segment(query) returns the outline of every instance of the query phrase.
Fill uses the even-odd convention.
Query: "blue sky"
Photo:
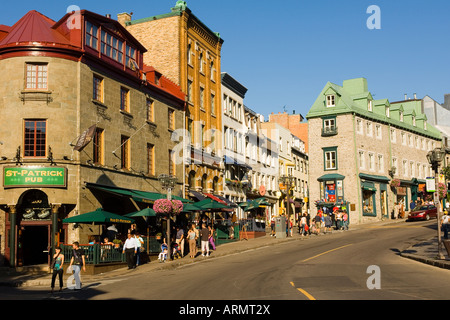
[[[450,20],[448,16],[450,2],[446,0],[421,1],[417,0],[344,0],[340,1],[324,0],[309,1],[297,0],[270,1],[266,0],[187,0],[187,4],[194,14],[212,30],[220,33],[225,42],[222,49],[222,72],[227,72],[249,89],[244,104],[267,117],[269,113],[286,111],[300,113],[305,116],[327,81],[342,85],[342,80],[360,77],[367,77],[369,88],[375,99],[403,100],[405,93],[411,98],[415,92],[420,99],[427,94],[439,102],[443,102],[443,95],[450,92],[447,74],[450,75],[449,53],[450,43],[447,38],[450,33]],[[66,13],[67,6],[74,5],[101,14],[110,14],[114,17],[121,12],[134,12],[133,20],[169,12],[177,0],[135,0],[131,1],[105,0],[36,1],[22,0],[19,7],[14,1],[3,2],[0,14],[0,24],[12,25],[30,10],[36,10],[57,21]],[[381,30],[369,30],[365,23],[371,15],[365,12],[370,5],[377,5],[381,11]]]

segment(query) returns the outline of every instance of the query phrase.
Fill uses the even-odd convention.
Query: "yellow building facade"
[[[178,1],[169,13],[137,20],[132,20],[131,14],[123,13],[118,15],[118,20],[148,50],[144,55],[144,63],[150,64],[178,85],[186,95],[185,123],[182,129],[190,135],[184,140],[185,187],[186,197],[190,190],[206,193],[223,194],[222,185],[223,174],[221,125],[222,121],[221,102],[221,49],[223,41],[218,34],[213,32],[196,17],[186,5],[185,1]]]

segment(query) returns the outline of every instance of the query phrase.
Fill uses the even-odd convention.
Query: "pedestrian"
[[[208,228],[210,232],[209,239],[209,243],[210,243],[213,250],[214,250],[215,252],[216,248],[214,240],[214,229],[213,227],[209,225]]]
[[[331,231],[331,229],[332,223],[330,215],[326,214],[325,215],[324,219],[325,221],[325,232],[330,231]]]
[[[59,291],[61,292],[63,287],[63,272],[64,256],[61,252],[61,249],[58,245],[55,249],[55,253],[52,260],[51,266],[52,274],[51,289],[51,293],[55,292],[54,291],[56,276],[60,277],[59,278],[59,283],[60,287]]]
[[[128,233],[127,238],[123,247],[123,254],[126,254],[126,259],[128,267],[128,270],[133,269],[135,268],[134,255],[136,255],[137,251],[137,242],[135,238],[134,237],[133,238],[131,233]]]
[[[320,229],[322,220],[321,215],[321,211],[319,211],[317,215],[314,217],[315,227],[317,234],[320,234]]]
[[[306,228],[307,224],[306,214],[303,214],[300,221],[301,229],[301,234],[302,236],[306,236],[306,232],[307,232]]]
[[[205,223],[202,223],[202,228],[200,231],[201,244],[202,256],[205,256],[205,252],[206,252],[206,256],[209,256],[209,240],[210,232]]]
[[[272,237],[275,236],[275,220],[273,215],[271,218],[270,224],[271,222],[271,235]]]
[[[185,239],[184,230],[182,227],[178,226],[177,225],[176,242],[176,243],[180,249],[181,255],[181,257],[184,257],[184,253]]]
[[[393,219],[397,219],[399,217],[400,207],[399,203],[397,201],[394,206]]]
[[[72,255],[71,260],[68,268],[72,268],[74,274],[75,282],[75,290],[81,290],[81,286],[80,275],[81,269],[86,272],[85,264],[86,266],[85,259],[85,255],[83,249],[80,248],[78,242],[74,242],[73,245]]]
[[[140,253],[144,251],[144,241],[139,232],[136,232],[135,237],[136,242],[137,246],[137,249],[135,257],[136,262],[136,266],[140,265]]]
[[[410,203],[410,211],[412,211],[416,206],[416,205],[415,201],[411,200]]]
[[[441,227],[444,232],[444,239],[448,239],[448,235],[450,224],[450,219],[448,215],[448,211],[445,211],[443,216],[442,216],[440,224],[441,224]]]
[[[343,228],[344,230],[348,230],[348,224],[349,224],[347,211],[345,208],[343,211],[342,218],[343,224]]]
[[[188,239],[189,244],[189,248],[190,258],[195,258],[195,256],[197,252],[196,250],[197,248],[196,242],[198,237],[197,234],[195,224],[191,224],[191,228],[189,229],[187,237]]]

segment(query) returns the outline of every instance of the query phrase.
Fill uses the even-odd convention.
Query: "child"
[[[167,258],[167,253],[168,249],[167,244],[163,243],[161,246],[161,251],[158,257],[159,262],[165,262]]]

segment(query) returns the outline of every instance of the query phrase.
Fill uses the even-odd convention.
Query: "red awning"
[[[214,200],[215,201],[216,201],[223,204],[228,205],[225,201],[222,200],[211,194],[205,193],[204,194],[204,195]]]

